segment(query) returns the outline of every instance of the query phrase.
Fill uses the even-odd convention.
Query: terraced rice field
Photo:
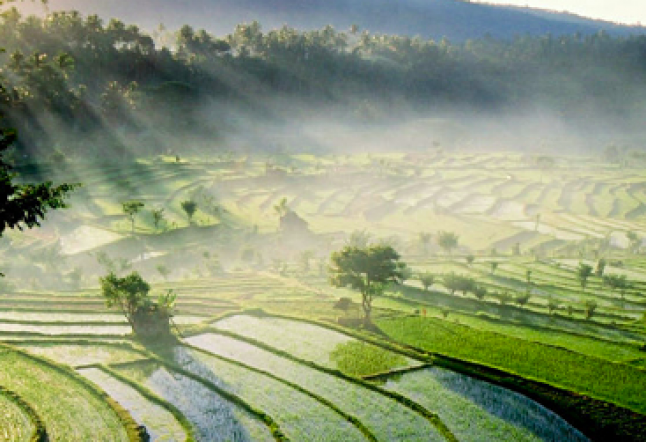
[[[14,442],[31,441],[36,431],[36,425],[29,413],[21,402],[14,397],[9,391],[0,391],[0,440]]]
[[[0,286],[0,340],[14,343],[17,349],[0,348],[0,385],[22,397],[42,420],[50,440],[128,440],[132,424],[144,425],[153,440],[254,440],[389,441],[440,440],[481,441],[586,440],[584,436],[548,410],[516,393],[434,366],[423,353],[399,352],[376,334],[369,342],[316,321],[353,320],[360,310],[345,313],[332,308],[340,296],[360,302],[358,293],[328,287],[324,262],[317,274],[314,263],[343,245],[351,231],[365,229],[374,239],[392,241],[416,272],[431,271],[438,279],[427,293],[415,279],[375,300],[375,321],[383,333],[397,341],[506,370],[646,413],[642,316],[646,308],[646,263],[626,250],[629,231],[646,234],[642,171],[614,170],[592,163],[566,173],[560,166],[545,172],[516,155],[443,155],[420,161],[400,155],[340,158],[303,156],[288,159],[297,167],[277,178],[265,173],[264,161],[171,163],[160,161],[78,171],[74,179],[85,184],[59,221],[20,235],[9,234],[0,245],[0,269],[23,271],[30,287],[8,272],[7,284]],[[123,317],[107,309],[97,289],[97,277],[107,273],[96,258],[99,251],[120,259],[152,281],[156,294],[175,289],[179,295],[175,323],[184,336],[167,348],[144,349],[133,341]],[[589,254],[580,260],[576,250],[609,237],[608,262],[606,274],[625,274],[634,286],[621,295],[601,286],[601,279],[592,275],[584,293],[574,273],[580,261],[596,265]],[[280,233],[276,206],[284,199],[308,224],[314,238],[306,246],[316,253],[304,269],[296,254],[306,247]],[[19,404],[0,392],[0,440],[29,440],[35,425]],[[481,299],[448,291],[440,279],[451,272],[472,277],[489,292]],[[418,234],[448,230],[459,234],[459,246],[449,254],[432,241],[422,254]],[[202,195],[212,198],[221,211],[217,215],[201,201],[192,225],[179,204]],[[146,209],[137,217],[134,234],[120,204],[127,199],[142,199]],[[505,290],[516,296],[529,288],[531,297],[523,307],[495,296]],[[57,244],[61,247],[53,262],[38,261],[43,250]],[[153,223],[150,208],[163,208],[166,220],[159,229]],[[584,319],[586,301],[598,303],[593,318]],[[82,270],[75,286],[68,276],[74,266]],[[282,317],[244,312],[259,307]],[[160,264],[169,267],[169,281],[156,270]],[[529,256],[536,247],[543,250],[543,256]],[[251,258],[242,258],[244,248],[252,249]],[[555,300],[559,304],[553,313],[547,307]],[[464,258],[470,254],[476,259],[469,266]],[[83,379],[107,393],[104,397]],[[31,359],[20,351],[49,360]],[[222,269],[208,267],[217,259]],[[390,372],[377,380],[371,374]],[[62,366],[74,367],[81,378]],[[511,253],[518,243],[520,257]]]
[[[109,364],[129,362],[146,359],[146,355],[129,348],[127,345],[123,345],[88,341],[88,342],[75,344],[70,342],[59,343],[53,340],[48,341],[34,341],[14,342],[11,344],[32,354],[50,359],[62,364],[74,367],[98,364]]]
[[[438,319],[424,318],[409,318],[405,322],[385,319],[378,322],[382,330],[394,339],[431,351],[448,354],[508,370],[533,379],[541,379],[552,384],[610,401],[614,400],[625,406],[637,411],[644,410],[643,394],[637,385],[646,384],[646,373],[639,369],[626,364],[618,364],[595,358],[587,358],[585,355],[561,348],[535,344],[519,339],[510,340],[506,335],[482,331],[447,321],[437,324]]]
[[[558,416],[519,394],[446,370],[436,367],[406,373],[387,380],[384,388],[398,392],[437,412],[442,419],[460,441],[471,441],[494,440],[511,442],[520,440],[533,441],[553,440],[558,441],[584,441],[589,440]]]
[[[97,385],[130,412],[135,420],[145,426],[152,440],[163,441],[183,441],[188,437],[187,432],[173,414],[163,407],[150,401],[134,388],[112,376],[99,368],[86,368],[77,370],[83,376]]]
[[[260,407],[276,419],[281,428],[291,440],[364,440],[363,434],[340,414],[315,398],[291,386],[271,377],[222,359],[189,349],[178,347],[174,353],[175,361],[187,370],[231,392]]]
[[[359,343],[357,339],[333,330],[310,324],[287,319],[272,317],[257,317],[245,315],[234,315],[218,321],[213,324],[216,328],[234,333],[263,343],[301,359],[313,362],[322,366],[334,369],[340,369],[339,364],[334,358],[335,351],[351,343]],[[355,351],[357,364],[371,351],[377,353],[382,360],[388,358],[388,352],[377,347],[366,343],[363,352]],[[400,363],[386,369],[398,369],[422,365],[419,361],[402,357]],[[368,371],[354,374],[368,375],[376,373]]]
[[[227,400],[221,397],[207,385],[200,381],[159,365],[153,362],[124,365],[115,368],[117,372],[149,389],[155,394],[176,407],[188,420],[194,429],[196,439],[204,441],[249,441],[259,439],[269,440],[269,429],[261,422],[244,410]]]
[[[320,371],[310,369],[303,365],[241,341],[229,337],[212,334],[205,334],[187,339],[190,344],[214,354],[241,361],[245,364],[281,377],[290,382],[301,386],[357,417],[380,440],[442,440],[443,438],[428,420],[392,399],[348,381]]]
[[[69,373],[2,346],[0,350],[0,364],[3,368],[0,372],[0,385],[16,393],[32,407],[41,418],[46,428],[50,441],[86,440],[99,440],[128,441],[127,433],[115,410],[101,397]]]

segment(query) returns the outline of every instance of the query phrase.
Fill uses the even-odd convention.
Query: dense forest
[[[122,155],[168,153],[169,139],[184,134],[210,141],[230,130],[240,130],[240,123],[232,114],[268,121],[278,117],[277,109],[294,108],[293,116],[338,109],[358,123],[384,123],[411,113],[441,112],[445,109],[509,113],[521,109],[548,108],[565,121],[575,125],[602,119],[628,127],[643,120],[646,110],[646,36],[613,37],[603,32],[587,36],[518,36],[511,41],[487,37],[458,44],[406,36],[372,34],[355,27],[343,32],[329,26],[315,31],[301,31],[288,27],[264,31],[258,22],[237,25],[231,34],[219,37],[187,25],[174,33],[162,29],[150,35],[115,18],[106,24],[96,16],[84,17],[77,12],[55,13],[43,18],[23,17],[13,8],[0,17],[0,40],[5,51],[0,57],[2,125],[17,128],[20,134],[17,157],[23,160],[37,156],[53,160],[74,157],[114,158]]]

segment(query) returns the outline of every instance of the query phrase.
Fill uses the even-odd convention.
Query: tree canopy
[[[110,272],[107,276],[100,278],[101,289],[107,306],[118,308],[125,317],[135,333],[144,336],[164,334],[170,333],[169,324],[176,297],[172,290],[162,296],[155,303],[149,295],[150,286],[136,271],[124,277],[118,277],[114,272]]]
[[[188,218],[189,224],[192,222],[192,218],[197,209],[197,204],[195,201],[191,200],[186,200],[181,202],[181,206]]]
[[[383,293],[387,283],[400,283],[403,276],[404,263],[400,261],[400,256],[391,246],[383,245],[374,245],[366,247],[360,247],[348,245],[341,250],[331,254],[330,283],[336,287],[349,287],[360,292],[362,296],[362,305],[366,322],[370,322],[373,298]]]
[[[451,254],[452,250],[456,248],[458,245],[459,236],[453,232],[443,231],[439,231],[437,237],[437,241],[438,245],[448,253]]]
[[[20,148],[27,156],[51,149],[52,141],[63,146],[64,153],[108,158],[125,152],[124,144],[135,137],[115,137],[115,129],[134,134],[148,134],[150,128],[157,129],[156,143],[140,143],[130,147],[145,152],[167,150],[163,136],[186,132],[211,136],[224,128],[222,118],[206,123],[199,104],[221,100],[234,107],[258,113],[257,102],[276,96],[291,98],[311,109],[342,103],[361,119],[389,121],[394,117],[384,105],[401,102],[417,110],[442,109],[446,103],[458,108],[502,110],[545,102],[567,121],[581,121],[600,113],[611,119],[633,114],[643,101],[646,41],[645,36],[613,37],[607,34],[550,36],[521,36],[512,40],[480,39],[457,43],[401,35],[355,34],[330,27],[304,32],[287,26],[265,31],[258,22],[237,25],[228,35],[217,36],[185,25],[170,39],[150,36],[136,26],[114,18],[107,23],[96,15],[83,16],[77,12],[54,12],[45,18],[23,17],[15,10],[7,10],[0,19],[0,40],[8,51],[0,57],[3,81],[16,100],[0,103],[8,118],[8,124],[26,133]],[[92,137],[93,142],[79,141],[79,134]],[[50,131],[53,122],[60,126],[58,131]]]
[[[66,207],[64,200],[68,195],[79,184],[63,184],[56,186],[50,181],[39,183],[25,184],[17,182],[18,176],[6,156],[10,148],[14,147],[17,139],[17,131],[4,124],[7,117],[7,110],[18,103],[16,90],[8,87],[5,79],[0,73],[0,237],[7,228],[12,229],[16,228],[20,229],[24,226],[31,228],[40,224],[48,210]],[[12,2],[12,0],[0,0],[0,6]],[[5,50],[1,47],[0,52]]]
[[[133,200],[131,201],[127,201],[122,203],[122,208],[123,212],[127,215],[131,222],[131,230],[134,234],[135,224],[135,215],[140,212],[143,207],[144,207],[144,203],[140,201]]]
[[[12,167],[4,160],[3,155],[10,146],[15,138],[15,133],[3,129],[0,133],[0,237],[6,228],[17,228],[22,230],[22,225],[31,228],[40,224],[49,209],[57,209],[66,207],[65,199],[68,195],[77,185],[73,184],[63,184],[56,186],[51,182],[28,184],[19,184],[15,182],[16,174],[12,172]]]
[[[583,290],[587,287],[588,278],[594,273],[593,268],[591,265],[584,263],[580,263],[576,270],[576,276]]]

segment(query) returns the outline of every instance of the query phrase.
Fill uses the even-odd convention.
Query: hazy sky
[[[588,17],[631,24],[635,24],[639,22],[646,26],[646,0],[488,0],[484,1],[480,0],[475,0],[485,3],[536,7],[537,8],[571,12]]]

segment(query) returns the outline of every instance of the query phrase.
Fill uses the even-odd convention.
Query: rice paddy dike
[[[430,154],[316,155],[278,155],[256,158],[228,154],[212,158],[158,158],[127,163],[70,165],[58,173],[46,165],[20,168],[21,177],[83,183],[66,210],[52,212],[40,228],[3,234],[0,246],[0,322],[0,441],[144,440],[143,432],[158,441],[414,441],[535,441],[642,440],[646,439],[646,259],[642,245],[646,232],[646,172],[593,159],[556,157],[551,168],[539,168],[533,158],[508,153],[447,155],[438,150]],[[373,327],[361,326],[361,296],[352,290],[331,288],[325,271],[330,253],[346,244],[353,235],[393,245],[413,272],[403,285],[389,287],[374,302]],[[154,295],[171,289],[178,294],[174,326],[177,340],[155,344],[138,342],[124,317],[106,307],[97,283],[111,268],[122,275],[136,269],[152,286]],[[605,259],[604,275],[625,275],[628,287],[612,287],[594,272],[583,287],[576,274],[582,263],[596,268],[600,258]],[[480,296],[443,285],[449,274],[471,278],[486,291]],[[436,243],[439,231],[457,233],[458,246],[448,251]],[[122,209],[122,203],[135,200],[145,204],[132,223]],[[285,207],[306,223],[281,221]],[[181,206],[188,199],[198,204],[191,219]],[[426,273],[436,277],[427,289],[416,276]],[[339,309],[339,298],[350,298],[349,308]],[[161,221],[151,211],[164,209]]]

